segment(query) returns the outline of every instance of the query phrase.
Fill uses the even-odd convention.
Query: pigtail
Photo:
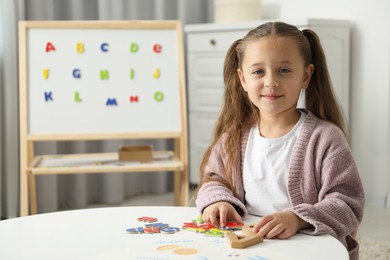
[[[246,93],[241,85],[237,70],[240,66],[240,56],[238,53],[240,50],[241,38],[232,44],[226,54],[223,71],[224,85],[225,88],[223,104],[221,112],[216,122],[212,143],[204,154],[200,168],[201,180],[201,184],[213,180],[212,176],[207,176],[203,175],[208,160],[215,144],[221,139],[222,135],[227,134],[228,136],[224,144],[224,148],[229,158],[225,170],[226,181],[218,179],[218,181],[223,182],[234,194],[235,190],[232,186],[232,171],[238,168],[241,152],[240,148],[242,131],[246,128],[250,128],[251,124],[250,122],[255,122],[258,118],[258,111],[250,101]]]
[[[344,133],[347,137],[347,131],[342,111],[334,93],[328,69],[325,55],[319,39],[316,33],[308,29],[302,31],[309,43],[311,51],[311,59],[310,63],[314,64],[314,69],[312,77],[308,87],[305,91],[305,107],[315,115],[320,118],[331,122],[338,126]]]

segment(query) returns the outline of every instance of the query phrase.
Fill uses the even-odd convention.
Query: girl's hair
[[[211,180],[211,176],[206,176],[204,173],[207,162],[213,148],[220,139],[223,134],[227,134],[226,142],[223,147],[228,156],[226,168],[226,184],[233,192],[232,181],[232,171],[239,169],[239,165],[241,153],[241,139],[242,133],[248,130],[258,121],[260,117],[258,108],[253,105],[247,94],[243,89],[238,76],[237,69],[241,68],[243,58],[246,48],[248,42],[254,41],[266,36],[276,36],[289,38],[295,41],[305,65],[314,64],[314,70],[309,85],[305,91],[305,107],[316,116],[324,120],[331,122],[336,125],[347,135],[345,124],[341,110],[336,100],[332,87],[325,56],[317,34],[311,30],[307,29],[300,31],[297,27],[281,22],[270,22],[261,25],[251,31],[242,39],[236,40],[229,49],[226,55],[224,65],[224,83],[225,87],[224,98],[224,103],[215,127],[213,140],[205,153],[200,167],[201,179],[201,184]]]

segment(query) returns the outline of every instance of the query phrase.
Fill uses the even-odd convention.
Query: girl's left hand
[[[273,238],[286,239],[292,236],[300,230],[304,228],[309,226],[309,224],[290,211],[281,211],[262,217],[257,224],[254,225],[253,229],[255,233],[260,233],[263,237],[268,238]]]

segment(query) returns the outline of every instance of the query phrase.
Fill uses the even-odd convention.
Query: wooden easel
[[[53,22],[39,21],[20,21],[19,26],[19,34],[20,98],[20,216],[37,213],[36,190],[36,176],[42,176],[64,174],[80,174],[126,172],[164,172],[168,171],[174,173],[174,195],[175,205],[188,206],[188,151],[185,84],[184,53],[182,39],[182,28],[180,22],[176,21],[71,21],[57,21]],[[65,30],[117,30],[133,30],[137,32],[141,30],[155,32],[162,30],[170,30],[176,32],[177,39],[176,43],[177,57],[178,92],[179,101],[178,112],[179,128],[171,130],[159,129],[160,124],[156,124],[153,128],[146,131],[135,129],[106,132],[93,131],[89,132],[51,132],[39,131],[31,132],[31,111],[30,96],[34,87],[30,80],[30,70],[28,60],[30,52],[28,44],[31,36],[28,31],[35,29]],[[133,163],[129,164],[123,163],[98,163],[104,161],[117,161],[119,156],[115,153],[83,154],[63,155],[52,155],[34,156],[34,143],[46,141],[77,141],[100,140],[118,140],[121,139],[154,139],[159,140],[164,139],[173,141],[175,148],[171,151],[153,151],[153,160],[149,163]],[[66,162],[70,161],[94,161],[94,157],[98,160],[88,165],[70,167]],[[46,166],[53,160],[58,161],[55,166]]]

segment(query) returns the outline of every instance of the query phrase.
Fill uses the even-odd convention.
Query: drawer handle
[[[216,40],[212,39],[211,38],[210,43],[211,45],[216,46],[217,43]]]

